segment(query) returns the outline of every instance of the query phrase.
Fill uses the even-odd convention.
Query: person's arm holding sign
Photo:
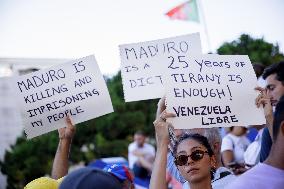
[[[73,124],[72,123],[70,116],[69,115],[66,119],[66,121],[67,127],[62,128],[58,129],[59,137],[59,142],[58,146],[54,160],[52,170],[52,178],[57,179],[61,178],[66,175],[67,175],[68,171],[68,159],[72,141],[73,137],[75,133],[75,128]]]
[[[166,179],[166,173],[167,155],[168,151],[169,137],[168,128],[170,125],[166,121],[166,119],[170,117],[174,117],[175,115],[171,113],[166,113],[166,111],[164,111],[160,116],[160,117],[155,120],[153,124],[154,124],[156,133],[157,151],[151,177],[150,184],[150,189],[163,189],[167,188]]]

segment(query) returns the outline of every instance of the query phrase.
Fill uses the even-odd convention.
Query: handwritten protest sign
[[[165,92],[164,90],[162,76],[161,66],[164,62],[162,61],[161,57],[166,56],[190,54],[201,54],[201,44],[199,34],[195,32],[195,34],[181,36],[151,41],[139,43],[132,44],[120,45],[121,66],[122,82],[123,80],[124,97],[126,102],[136,101],[150,99],[159,98],[163,96]]]
[[[254,89],[257,85],[257,80],[252,66],[248,56],[242,55],[212,55],[195,55],[169,56],[164,67],[164,73],[163,77],[165,82],[167,105],[167,110],[176,114],[178,116],[170,120],[175,128],[191,128],[237,126],[246,126],[254,124],[264,124],[265,120],[263,112],[263,109],[258,109],[255,104],[255,100],[257,93]]]
[[[65,120],[67,115],[71,116],[74,123],[79,123],[114,111],[111,102],[111,101],[105,82],[97,64],[94,56],[89,56],[47,69],[42,70],[22,76],[15,77],[13,80],[13,84],[17,100],[22,113],[25,129],[28,139],[57,129],[66,126]]]

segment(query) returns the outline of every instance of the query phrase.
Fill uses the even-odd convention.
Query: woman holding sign
[[[216,166],[216,161],[215,157],[206,137],[198,134],[183,134],[179,139],[174,148],[175,163],[181,174],[188,182],[191,189],[211,189],[211,178],[213,178],[213,174]],[[150,185],[150,189],[162,189],[166,188],[166,165],[168,148],[169,140],[169,135],[168,128],[171,127],[169,123],[166,122],[166,118],[175,116],[171,113],[167,113],[164,111],[158,119],[154,121],[155,131],[156,129],[157,151],[154,166],[151,177]]]

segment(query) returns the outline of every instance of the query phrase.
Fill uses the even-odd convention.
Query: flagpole
[[[197,2],[199,6],[198,6],[200,10],[201,14],[201,18],[203,19],[201,19],[204,26],[204,31],[207,39],[207,43],[209,51],[210,52],[212,53],[212,50],[209,36],[207,26],[205,19],[205,18],[202,6],[202,2],[201,1],[203,0],[197,0]]]

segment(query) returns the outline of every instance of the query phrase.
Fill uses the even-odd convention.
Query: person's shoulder
[[[248,184],[243,182],[238,182],[240,181],[236,182],[238,180],[236,179],[235,181],[229,184],[224,188],[227,189],[250,189],[252,188],[248,187]]]
[[[219,167],[216,171],[216,173],[229,172],[233,174],[233,172],[229,169],[226,167],[220,166],[222,167]]]
[[[251,185],[256,181],[253,177],[254,177],[253,171],[249,170],[248,171],[239,176],[234,178],[234,180],[227,185],[226,189],[240,189],[238,188],[247,189],[251,189]]]
[[[225,167],[219,167],[216,171],[214,177],[213,183],[216,182],[216,183],[219,182],[223,182],[224,184],[225,185],[231,182],[236,179],[236,177],[232,172],[231,170]]]
[[[232,138],[231,138],[229,134],[227,134],[222,140],[221,148],[221,152],[225,151],[226,150],[232,150],[233,148],[233,144],[234,142]]]
[[[215,189],[222,189],[226,188],[227,189],[227,185],[228,186],[235,181],[237,177],[235,175],[231,174],[227,176],[213,182],[212,183],[212,188]]]
[[[241,175],[237,177],[233,180],[234,181],[230,183],[224,188],[229,189],[238,189],[240,188],[245,189],[249,189],[254,188],[251,186],[255,186],[257,182],[262,182],[258,180],[258,176],[259,168],[262,168],[258,165],[256,165],[256,166],[247,171]]]
[[[133,142],[128,145],[128,149],[132,149],[137,147],[136,146],[135,142]]]
[[[284,170],[273,166],[269,165],[265,163],[259,163],[258,166],[258,168],[265,171],[266,172],[275,173],[273,174],[284,176]]]

